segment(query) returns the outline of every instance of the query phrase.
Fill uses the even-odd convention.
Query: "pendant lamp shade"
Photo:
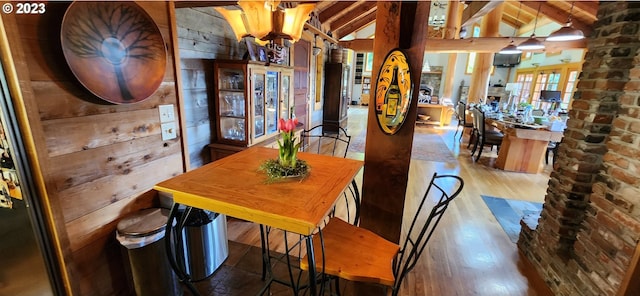
[[[498,52],[501,54],[515,54],[522,53],[522,49],[518,49],[517,45],[516,47],[513,40],[511,40],[510,44],[505,47]]]
[[[535,19],[533,32],[529,39],[528,39],[516,47],[519,49],[524,51],[525,50],[540,50],[545,48],[545,46],[541,41],[537,39],[535,35],[535,31],[537,27],[537,22],[540,10],[541,4],[540,2],[536,16],[536,19]]]
[[[543,49],[546,47],[545,46],[540,40],[536,38],[535,34],[532,34],[531,37],[516,47],[519,49],[524,51],[525,50],[538,50]]]
[[[579,40],[585,38],[583,32],[580,30],[573,28],[570,22],[564,26],[554,32],[547,37],[545,41],[566,41]]]
[[[571,20],[572,16],[572,12],[574,5],[573,1],[569,14],[567,22],[565,25],[551,34],[545,39],[548,41],[566,41],[579,40],[584,38],[584,35],[582,31],[577,29],[573,28]]]
[[[522,53],[522,50],[517,48],[517,47],[514,43],[513,37],[509,44],[498,52],[501,54],[515,54]],[[520,2],[517,15],[516,18],[516,22],[518,22],[522,3]],[[514,28],[513,36],[515,36],[517,32],[517,29],[515,25]]]

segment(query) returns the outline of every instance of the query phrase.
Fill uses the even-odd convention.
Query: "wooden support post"
[[[457,1],[448,2],[450,6],[447,17],[447,22],[446,26],[445,39],[454,39],[458,33],[461,23],[462,10],[463,6]],[[443,79],[443,93],[441,96],[442,99],[447,98],[452,100],[454,85],[455,72],[456,67],[457,53],[448,53],[448,60],[445,75]]]
[[[478,103],[483,102],[487,95],[487,91],[493,58],[494,53],[477,53],[470,84],[468,102]],[[500,4],[500,5],[483,17],[481,25],[481,33],[485,37],[499,37],[499,23],[502,15],[504,4]]]
[[[447,99],[451,99],[453,103],[453,97],[452,99],[453,93],[454,85],[455,71],[456,67],[457,53],[449,53],[448,56],[447,69],[444,76],[443,81],[443,93],[440,100],[447,98]]]
[[[447,16],[446,23],[445,39],[455,39],[458,34],[461,27],[461,20],[464,6],[458,1],[452,1],[447,4],[449,4],[449,8]]]
[[[421,69],[424,53],[430,2],[420,1],[415,2],[403,1],[382,1],[377,3],[376,29],[374,45],[374,56],[372,76],[372,82],[376,81],[379,70],[388,52],[395,48],[401,48],[408,56],[414,89],[411,100],[411,105],[404,123],[400,130],[394,135],[386,135],[378,125],[374,102],[369,105],[365,153],[365,164],[363,182],[361,227],[369,229],[389,240],[395,242],[399,241],[400,236],[404,203],[407,184],[413,136],[417,111],[418,92],[416,90],[420,82]]]

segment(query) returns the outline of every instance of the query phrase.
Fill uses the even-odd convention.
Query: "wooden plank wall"
[[[148,99],[140,103],[125,105],[114,105],[101,102],[80,85],[66,65],[60,46],[60,25],[68,3],[48,2],[46,15],[3,15],[3,22],[12,32],[8,32],[19,80],[32,129],[38,160],[43,164],[41,173],[45,180],[47,196],[52,207],[55,228],[59,235],[65,269],[69,277],[71,294],[76,295],[128,295],[133,293],[128,286],[120,245],[115,238],[115,227],[120,218],[131,212],[156,205],[156,195],[151,189],[154,184],[183,172],[183,157],[180,142],[180,129],[177,139],[162,141],[159,118],[158,104],[177,104],[176,76],[169,16],[169,4],[165,2],[138,2],[157,23],[167,45],[168,55],[165,78],[159,89]]]
[[[208,7],[176,9],[176,16],[181,73],[183,81],[182,88],[182,95],[184,106],[184,114],[186,122],[185,131],[189,154],[190,165],[189,169],[197,168],[211,161],[207,145],[215,141],[214,100],[213,82],[214,84],[213,59],[242,59],[247,47],[242,43],[237,42],[230,27],[224,18],[212,8]]]

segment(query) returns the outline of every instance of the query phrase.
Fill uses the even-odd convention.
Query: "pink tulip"
[[[280,117],[278,125],[278,129],[279,131],[283,131],[285,128],[285,120],[281,118]]]
[[[285,131],[289,132],[293,130],[295,126],[294,125],[293,121],[291,120],[287,120],[286,122],[286,126],[287,130]]]

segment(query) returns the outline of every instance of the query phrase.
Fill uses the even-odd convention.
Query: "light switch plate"
[[[162,140],[164,141],[176,138],[177,137],[176,132],[176,126],[175,122],[166,122],[168,123],[163,123],[161,124],[162,134]]]
[[[158,106],[160,117],[160,122],[163,123],[168,122],[175,121],[174,105],[173,104],[170,104],[166,105],[160,105]]]

